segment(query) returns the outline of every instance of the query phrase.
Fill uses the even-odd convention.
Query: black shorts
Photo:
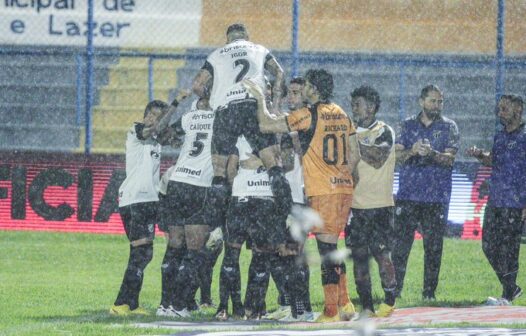
[[[390,253],[393,234],[394,220],[394,207],[382,207],[384,208],[364,209],[358,209],[352,208],[352,217],[349,224],[345,228],[346,245],[351,248],[368,248],[374,256],[386,251]]]
[[[264,134],[260,132],[257,116],[257,100],[253,99],[238,100],[230,102],[227,108],[220,109],[216,110],[213,126],[212,147],[212,153],[227,156],[234,152],[236,143],[239,136],[244,135],[251,146],[256,152],[273,145],[277,144],[276,136],[273,134]]]
[[[143,202],[127,205],[128,206],[119,207],[119,211],[126,234],[130,242],[145,238],[154,239],[155,235],[155,223],[157,223],[157,218],[159,202]]]
[[[207,188],[180,182],[173,181],[169,181],[166,195],[162,198],[160,207],[161,213],[160,229],[167,233],[169,226],[200,225],[207,225],[203,211],[206,198]]]
[[[285,221],[283,216],[277,216],[274,200],[270,198],[266,198],[246,197],[247,198],[232,197],[226,217],[226,242],[233,244],[242,244],[248,240],[250,240],[252,247],[269,248],[274,248],[283,243],[286,235],[285,228]]]

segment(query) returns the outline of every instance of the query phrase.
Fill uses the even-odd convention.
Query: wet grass
[[[125,319],[108,316],[107,312],[116,296],[127,260],[127,241],[124,236],[0,231],[0,335],[124,335],[169,334],[170,330],[154,329],[138,329],[133,327],[133,323],[155,321],[156,317],[134,317]],[[481,250],[479,241],[466,241],[446,239],[440,282],[436,295],[438,300],[431,305],[453,307],[479,305],[489,296],[499,296],[501,291],[499,284]],[[404,292],[397,304],[398,308],[425,305],[421,300],[421,291],[423,275],[422,241],[417,241],[411,254]],[[164,252],[165,238],[157,237],[155,244],[155,256],[146,271],[140,303],[153,312],[160,301],[160,266]],[[314,242],[310,241],[307,247],[311,257],[311,296],[314,307],[319,311],[322,307],[322,292],[320,282],[319,262]],[[375,300],[380,301],[383,294],[380,285],[376,265],[371,262]],[[519,284],[526,288],[525,276],[526,268],[525,248],[523,244],[519,277]],[[270,311],[276,307],[276,288],[271,284],[267,298],[267,304]],[[244,286],[250,254],[244,251],[241,264]],[[218,295],[218,273],[216,264],[212,293],[215,301]],[[349,288],[352,299],[356,304],[357,296],[351,274]],[[211,309],[196,317],[203,320],[210,320],[215,310]],[[526,305],[526,295],[515,301],[519,305]],[[348,273],[352,274],[352,264],[349,260],[347,264]]]

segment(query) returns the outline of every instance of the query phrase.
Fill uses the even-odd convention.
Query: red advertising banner
[[[18,155],[2,155],[0,166],[0,229],[9,230],[29,230],[100,233],[123,233],[122,223],[118,212],[118,189],[125,177],[124,156],[111,156],[95,155],[88,157],[78,154],[59,154],[26,153]],[[167,164],[162,164],[165,169]]]
[[[125,177],[124,155],[99,155],[24,153],[20,154],[0,153],[0,230],[31,230],[73,232],[110,233],[119,234],[124,232],[118,210],[118,189]],[[448,219],[448,227],[457,229],[462,239],[480,239],[482,220],[487,198],[481,187],[490,174],[490,169],[473,165],[463,165],[456,167],[453,177],[453,187]],[[171,164],[170,160],[166,160],[161,164],[162,173]],[[397,190],[397,177],[395,175],[395,190]]]

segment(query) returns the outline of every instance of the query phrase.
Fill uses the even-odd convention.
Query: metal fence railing
[[[33,70],[18,82],[13,78],[2,78],[1,84],[9,89],[6,94],[19,95],[20,90],[34,93],[39,90],[51,100],[45,103],[51,107],[59,99],[47,91],[70,97],[74,91],[74,102],[64,100],[64,108],[74,109],[72,126],[78,129],[76,148],[89,153],[106,147],[94,143],[97,137],[112,138],[92,127],[99,120],[110,120],[107,115],[123,116],[143,107],[142,102],[156,98],[167,99],[166,93],[159,96],[158,90],[187,84],[191,73],[197,71],[211,47],[215,47],[223,34],[223,15],[213,15],[228,10],[224,1],[174,1],[162,0],[154,2],[140,0],[128,5],[121,4],[113,8],[106,2],[89,0],[66,8],[48,6],[15,8],[18,2],[4,2],[0,17],[8,20],[10,29],[0,41],[0,61],[18,71],[24,64]],[[228,20],[252,23],[254,40],[267,40],[287,69],[289,76],[300,74],[308,67],[328,67],[340,74],[336,96],[344,104],[346,93],[369,73],[374,77],[373,84],[378,84],[395,103],[388,104],[391,120],[398,121],[413,111],[416,87],[430,80],[439,81],[456,96],[477,86],[477,80],[483,77],[485,82],[492,81],[493,88],[487,85],[480,93],[490,114],[496,98],[508,89],[520,93],[526,62],[520,55],[512,57],[505,55],[506,41],[505,33],[507,8],[505,0],[489,2],[484,11],[490,13],[482,19],[495,28],[493,37],[482,36],[493,43],[495,53],[476,56],[466,56],[447,49],[438,52],[410,53],[390,52],[386,50],[363,50],[357,54],[351,47],[340,46],[342,50],[311,51],[316,42],[322,47],[327,40],[337,40],[334,26],[351,22],[343,20],[346,15],[353,15],[361,8],[359,2],[353,1],[338,3],[342,10],[326,8],[317,1],[274,0],[266,13],[250,11],[252,7],[264,6],[256,1],[232,13]],[[10,97],[0,99],[0,114],[5,114],[16,105],[29,110],[38,103],[28,96],[23,102]],[[42,84],[37,81],[38,71],[46,72],[45,63],[52,63],[57,78]],[[454,86],[455,73],[469,72],[480,75],[469,84]],[[275,42],[272,36],[274,29],[289,27]],[[269,14],[268,23],[256,27],[262,14]],[[107,127],[128,127],[124,118],[122,122],[111,122]],[[473,11],[473,21],[482,9],[471,8],[467,1],[464,6]],[[138,94],[143,97],[134,104],[123,104],[127,100],[134,100]],[[38,148],[36,140],[20,148]],[[17,146],[17,142],[3,141],[4,146]],[[324,10],[333,14],[331,20],[324,18]],[[107,147],[106,151],[118,151],[116,145]],[[396,2],[389,3],[398,10],[402,3]],[[34,25],[24,18],[28,15],[34,18]],[[36,118],[34,128],[44,127]],[[130,92],[120,100],[116,97],[126,91]],[[104,107],[105,99],[116,103]],[[79,23],[81,18],[87,22],[83,29]],[[369,28],[372,22],[358,21]],[[389,88],[382,87],[385,81],[391,83]],[[420,74],[421,81],[414,80],[415,74]],[[171,72],[175,73],[171,79],[164,78]],[[56,67],[58,62],[64,62],[62,69]],[[40,60],[25,62],[26,57]],[[127,72],[127,76],[117,77],[119,73]],[[464,1],[450,3],[455,7]],[[396,23],[397,18],[385,17]],[[454,30],[459,34],[463,26]],[[451,106],[463,109],[465,105]],[[450,22],[455,23],[456,17],[452,17]],[[374,39],[372,34],[364,38]]]

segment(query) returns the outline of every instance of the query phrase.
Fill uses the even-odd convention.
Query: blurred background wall
[[[5,0],[0,3],[0,168],[0,201],[0,208],[11,209],[10,220],[18,220],[13,212],[12,196],[20,197],[16,204],[29,204],[24,189],[12,181],[24,181],[24,188],[29,188],[39,171],[24,176],[18,168],[37,158],[51,164],[46,158],[74,154],[78,163],[92,160],[98,155],[113,155],[114,169],[122,169],[125,135],[132,123],[141,119],[144,107],[152,99],[172,100],[176,89],[188,87],[210,51],[224,44],[226,27],[235,22],[245,23],[254,42],[268,46],[284,67],[288,77],[300,75],[310,68],[326,68],[334,74],[335,84],[334,100],[350,113],[347,97],[354,88],[364,84],[372,85],[380,92],[382,103],[378,117],[396,128],[401,120],[419,111],[418,96],[422,87],[431,83],[438,84],[445,93],[444,114],[457,122],[461,133],[461,148],[455,168],[455,185],[450,215],[455,223],[473,223],[472,233],[479,229],[484,200],[477,189],[488,173],[462,154],[470,144],[490,148],[497,125],[494,110],[496,98],[504,92],[524,95],[526,84],[526,22],[526,1],[517,0],[236,0]],[[69,171],[74,178],[68,187],[76,196],[79,171]],[[93,37],[88,39],[88,23],[93,21]],[[91,181],[96,184],[97,179],[94,173]],[[104,181],[101,192],[107,189]]]

